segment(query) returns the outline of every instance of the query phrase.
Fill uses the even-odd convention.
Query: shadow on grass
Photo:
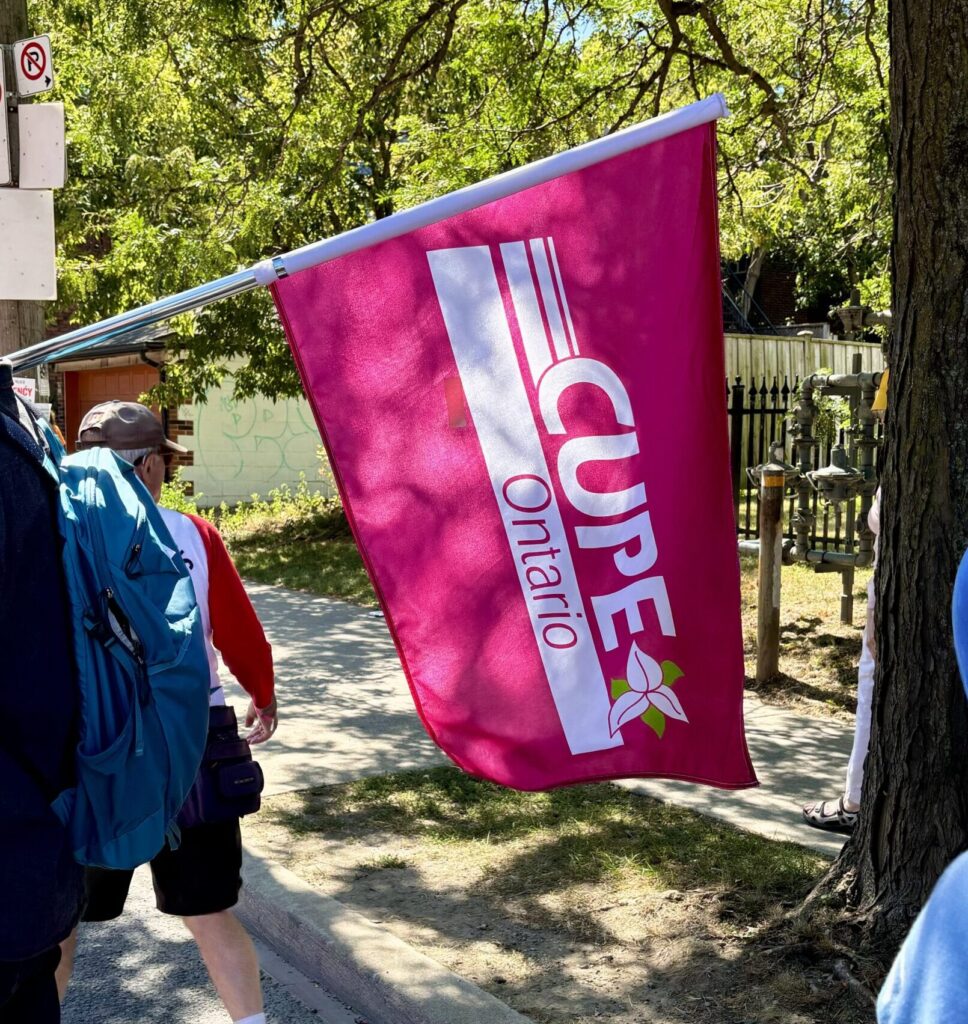
[[[606,784],[586,785],[544,793],[519,793],[471,778],[450,767],[378,777],[300,793],[295,810],[266,810],[269,817],[298,835],[322,834],[330,841],[363,837],[401,844],[396,854],[364,862],[337,875],[337,898],[368,914],[380,905],[380,893],[419,892],[427,887],[415,858],[435,844],[465,844],[459,855],[471,858],[486,846],[491,863],[469,883],[461,879],[421,901],[395,906],[392,912],[438,934],[449,950],[487,941],[529,960],[528,979],[541,976],[540,994],[532,980],[476,979],[536,1021],[562,1023],[622,1013],[622,1021],[651,1021],[649,1007],[662,1007],[663,1019],[676,1022],[861,1021],[856,1004],[803,977],[803,964],[822,959],[818,938],[797,942],[796,969],[778,968],[776,957],[744,939],[801,901],[827,866],[825,859],[795,844],[774,842]],[[613,931],[602,905],[625,894],[647,916],[666,905],[660,932],[631,940]],[[610,995],[583,980],[583,972],[603,957],[607,945],[609,960],[628,957],[630,966]],[[667,935],[670,902],[684,922],[680,933]],[[587,1018],[566,1002],[568,992],[589,1011]],[[784,935],[770,937],[773,946],[793,948]],[[760,1014],[752,1005],[774,1007]],[[761,984],[767,994],[750,991]]]
[[[817,685],[805,680],[781,672],[767,680],[761,682],[747,675],[745,682],[746,688],[767,700],[773,697],[788,697],[793,694],[852,714],[856,713],[856,669],[850,677],[845,677],[840,689],[829,685]]]
[[[764,683],[747,677],[746,686],[767,700],[799,696],[851,714],[856,712],[856,687],[861,638],[857,632],[838,633],[830,631],[828,622],[817,616],[802,616],[796,620],[780,625],[780,673]],[[755,658],[755,637],[753,654]]]
[[[376,605],[376,598],[355,543],[351,540],[308,539],[285,542],[270,534],[261,533],[255,536],[230,542],[229,548],[240,574],[244,577],[258,582],[285,587],[368,606]]]

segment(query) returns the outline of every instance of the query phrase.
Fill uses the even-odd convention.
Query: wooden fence
[[[862,359],[862,372],[877,372],[885,366],[880,346],[868,343],[798,337],[726,334],[726,369],[730,382],[739,376],[745,381],[766,379],[792,382],[827,368],[833,372],[846,374],[852,372],[852,356],[860,352]]]

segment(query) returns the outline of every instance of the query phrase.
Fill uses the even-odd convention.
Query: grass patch
[[[364,861],[357,865],[357,870],[361,873],[369,873],[386,870],[402,870],[408,867],[407,861],[400,857],[390,854],[385,854],[371,860]]]
[[[866,585],[873,571],[859,568],[855,573],[853,622],[847,626],[840,622],[841,575],[837,573],[817,573],[809,566],[798,564],[782,567],[780,633],[780,674],[765,683],[755,683],[758,569],[756,556],[742,555],[741,560],[741,593],[745,659],[747,667],[747,685],[766,699],[810,712],[853,716],[856,710],[856,684],[862,632],[867,610]]]
[[[827,864],[823,857],[795,844],[772,842],[686,810],[648,799],[610,785],[584,785],[537,793],[523,793],[480,781],[448,766],[427,771],[402,772],[304,792],[293,800],[267,800],[267,818],[298,835],[320,833],[349,835],[360,829],[386,832],[421,845],[486,846],[493,849],[527,847],[490,883],[494,891],[547,890],[629,876],[645,879],[664,891],[702,888],[717,895],[732,916],[747,923],[778,902],[800,898]],[[377,867],[405,867],[407,863],[389,854]]]
[[[344,600],[364,606],[375,606],[376,598],[355,544],[352,540],[320,539],[306,539],[298,543],[281,543],[272,536],[260,533],[254,536],[235,536],[227,539],[227,544],[241,575],[248,579]]]
[[[303,482],[294,494],[285,489],[271,493],[267,501],[255,501],[219,512],[218,524],[241,575],[260,582],[337,598],[368,606],[377,604],[374,593],[339,500],[310,492]]]
[[[583,1024],[605,1018],[617,1024],[656,1020],[708,1024],[866,1020],[862,1007],[829,978],[831,949],[822,932],[786,919],[829,866],[824,857],[795,844],[772,841],[607,784],[584,785],[542,793],[520,793],[472,778],[451,767],[394,774],[268,798],[259,817],[245,822],[247,837],[320,890],[354,907],[453,969],[484,986],[540,1024]]]

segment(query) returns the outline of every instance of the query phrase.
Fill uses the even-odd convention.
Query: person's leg
[[[182,917],[195,940],[220,998],[234,1021],[254,1017],[259,1021],[263,1006],[259,967],[254,947],[243,927],[230,911],[237,901],[241,882],[241,835],[239,823],[237,819],[228,822],[200,825],[183,829],[178,850],[165,849],[151,862],[158,908],[165,913]]]
[[[864,769],[870,738],[875,667],[875,662],[867,644],[867,632],[865,628],[858,674],[857,705],[853,745],[848,766],[844,797],[844,808],[849,811],[859,811],[864,775]]]
[[[55,973],[60,957],[60,950],[56,947],[24,962],[0,964],[0,1020],[5,1024],[59,1024],[61,1017]]]
[[[870,739],[875,661],[868,644],[868,625],[863,632],[861,655],[858,671],[857,704],[852,751],[849,759],[844,792],[839,799],[819,801],[802,806],[803,820],[813,827],[825,830],[850,833],[857,824],[864,773],[864,768]]]
[[[71,933],[60,945],[61,957],[55,975],[59,1001],[63,1003],[72,974],[77,942],[77,927]]]
[[[132,870],[113,870],[101,868],[86,867],[84,875],[86,906],[81,920],[88,922],[104,922],[119,917],[123,911],[133,874]],[[77,928],[60,945],[61,958],[56,973],[56,983],[60,1002],[64,1000],[73,970],[77,940]]]
[[[263,1013],[263,1003],[258,958],[252,942],[244,928],[230,909],[218,913],[184,918],[184,922],[195,939],[209,974],[220,998],[234,1022]]]

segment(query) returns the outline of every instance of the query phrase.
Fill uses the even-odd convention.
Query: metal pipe
[[[809,384],[811,390],[822,390],[826,395],[849,394],[859,388],[863,389],[866,385],[874,387],[875,391],[881,375],[880,370],[873,373],[830,374],[812,374],[804,379],[804,385]]]
[[[737,541],[737,550],[740,555],[748,555],[759,556],[759,540],[745,539]],[[795,547],[794,542],[784,537],[782,544],[782,561],[784,565],[792,565],[795,561],[794,555],[795,551]]]
[[[126,335],[138,329],[155,324],[223,299],[250,291],[265,283],[257,278],[254,267],[195,288],[96,323],[41,342],[7,356],[15,371],[21,371],[37,365],[56,355],[66,356],[101,342]]]
[[[226,277],[20,350],[7,357],[15,370],[24,370],[56,355],[67,355],[98,343],[262,286],[267,286],[284,277],[468,211],[585,168],[730,114],[723,95],[717,92],[703,100],[585,144],[474,184],[387,217],[262,262]]]
[[[843,567],[854,567],[858,566],[857,556],[846,552],[836,552],[821,550],[807,550],[805,561],[811,564],[822,564]]]
[[[800,401],[796,409],[797,429],[794,444],[799,465],[799,477],[797,486],[798,500],[797,509],[793,517],[793,524],[796,536],[796,550],[798,560],[803,560],[810,547],[810,535],[815,518],[811,508],[811,499],[812,491],[807,475],[812,469],[812,452],[816,442],[812,432],[816,408],[813,398],[813,376],[805,379],[801,384]]]

